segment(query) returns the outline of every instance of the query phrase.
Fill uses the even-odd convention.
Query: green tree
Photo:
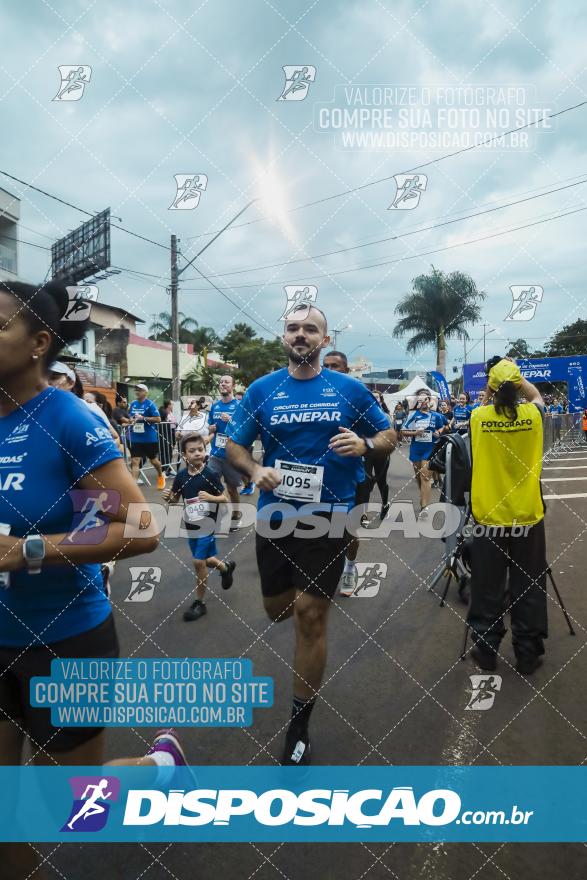
[[[532,356],[526,340],[520,338],[510,342],[510,347],[505,356],[516,358],[528,358]]]
[[[587,352],[587,320],[579,319],[573,323],[565,326],[559,331],[547,342],[546,351],[549,356],[560,356],[583,355]]]
[[[243,322],[235,324],[233,328],[226,334],[223,340],[220,340],[217,347],[225,362],[236,362],[236,352],[242,346],[247,344],[256,337],[256,331],[246,323]]]
[[[446,363],[446,339],[453,337],[468,339],[466,325],[477,323],[481,317],[480,303],[485,299],[486,294],[478,289],[473,279],[465,273],[458,271],[447,274],[433,267],[430,275],[418,275],[412,282],[412,292],[406,295],[397,305],[395,311],[401,317],[393,332],[393,336],[400,337],[413,332],[407,343],[407,350],[414,353],[433,344],[436,349],[436,368],[445,375]]]
[[[182,393],[192,395],[215,395],[217,390],[219,377],[225,373],[221,369],[200,366],[192,368],[183,375],[182,380]]]
[[[251,339],[250,341],[242,344],[234,351],[231,360],[237,364],[236,377],[247,387],[256,379],[283,367],[287,360],[285,353],[280,340]]]
[[[171,342],[173,338],[171,322],[171,314],[168,312],[162,312],[152,316],[153,320],[149,329],[149,339],[160,341]],[[177,341],[180,343],[190,343],[193,341],[192,334],[192,330],[198,329],[198,322],[194,319],[186,316],[181,311],[178,315],[179,332]]]

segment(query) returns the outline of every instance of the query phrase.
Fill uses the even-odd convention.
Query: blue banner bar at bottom
[[[316,842],[386,841],[391,842],[587,842],[587,766],[360,766],[319,766],[307,768],[212,766],[173,768],[120,767],[27,767],[0,766],[0,840],[40,842],[241,842],[245,841]]]

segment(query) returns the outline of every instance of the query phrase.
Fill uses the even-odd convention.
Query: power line
[[[553,189],[546,192],[526,197],[466,215],[436,223],[410,231],[339,249],[310,256],[298,258],[278,263],[251,267],[222,273],[214,273],[209,277],[226,277],[249,272],[282,267],[308,261],[312,261],[387,242],[397,240],[417,234],[456,223],[465,220],[471,219],[520,204],[587,183],[587,177],[580,181]],[[193,278],[186,278],[185,281],[196,280]]]
[[[0,233],[0,239],[12,241],[47,251],[51,251],[51,248],[21,239],[16,237],[4,235],[5,234]]]
[[[488,138],[481,142],[444,155],[398,173],[409,174],[461,154],[478,148],[517,132],[563,114],[580,108],[586,105],[587,101],[583,101],[576,104],[550,114],[546,114],[538,119],[502,133]],[[286,210],[291,213],[336,199],[384,182],[394,179],[395,175],[389,175],[341,192],[306,203]],[[261,222],[266,222],[266,218],[259,218],[231,226],[233,230]],[[187,239],[191,241],[209,235],[217,234],[213,232],[207,232]]]
[[[260,322],[235,302],[225,293],[224,289],[218,287],[200,270],[198,266],[194,265],[195,270],[215,289],[236,308],[244,315],[245,315],[251,320],[264,330],[269,333],[276,338],[278,334],[273,330]]]
[[[97,212],[90,212],[76,205],[50,193],[1,169],[0,173],[8,178],[17,182],[28,188],[33,190],[49,198],[73,209],[90,217],[94,217]],[[153,240],[147,237],[134,232],[124,227],[111,223],[111,226],[132,236],[169,251],[169,247]]]
[[[503,230],[473,239],[457,243],[417,254],[412,254],[399,258],[375,263],[356,266],[344,270],[340,270],[308,276],[298,277],[297,281],[299,282],[331,277],[402,262],[451,250],[456,248],[473,244],[543,224],[567,216],[587,210],[587,205],[579,208],[565,212],[540,220]],[[274,279],[265,281],[261,280],[252,283],[224,288],[225,289],[235,289],[257,287],[262,287],[272,284],[284,284],[288,281]],[[205,290],[205,288],[183,288],[184,291],[197,290]]]

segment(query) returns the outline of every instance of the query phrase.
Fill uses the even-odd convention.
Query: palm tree
[[[485,299],[486,293],[478,290],[474,281],[469,275],[459,271],[446,274],[432,266],[432,273],[428,275],[419,275],[412,282],[413,290],[402,299],[396,307],[395,312],[402,316],[393,332],[393,336],[400,337],[410,332],[415,331],[407,343],[407,350],[413,353],[430,345],[435,345],[436,349],[437,370],[444,375],[446,366],[446,339],[453,337],[469,339],[465,325],[477,323],[481,316],[480,303]]]
[[[171,314],[167,312],[161,312],[153,317],[153,321],[149,329],[149,338],[154,340],[172,342]],[[179,330],[178,337],[178,343],[188,343],[192,342],[193,330],[197,330],[198,326],[198,322],[194,319],[185,316],[181,311],[178,315]]]

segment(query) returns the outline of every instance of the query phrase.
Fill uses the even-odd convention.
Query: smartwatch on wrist
[[[29,574],[33,575],[41,573],[42,564],[45,557],[45,541],[39,534],[34,534],[26,537],[23,544],[23,556],[25,560],[27,568]]]
[[[364,437],[363,439],[367,448],[367,451],[373,451],[375,447],[372,438],[370,438]]]

